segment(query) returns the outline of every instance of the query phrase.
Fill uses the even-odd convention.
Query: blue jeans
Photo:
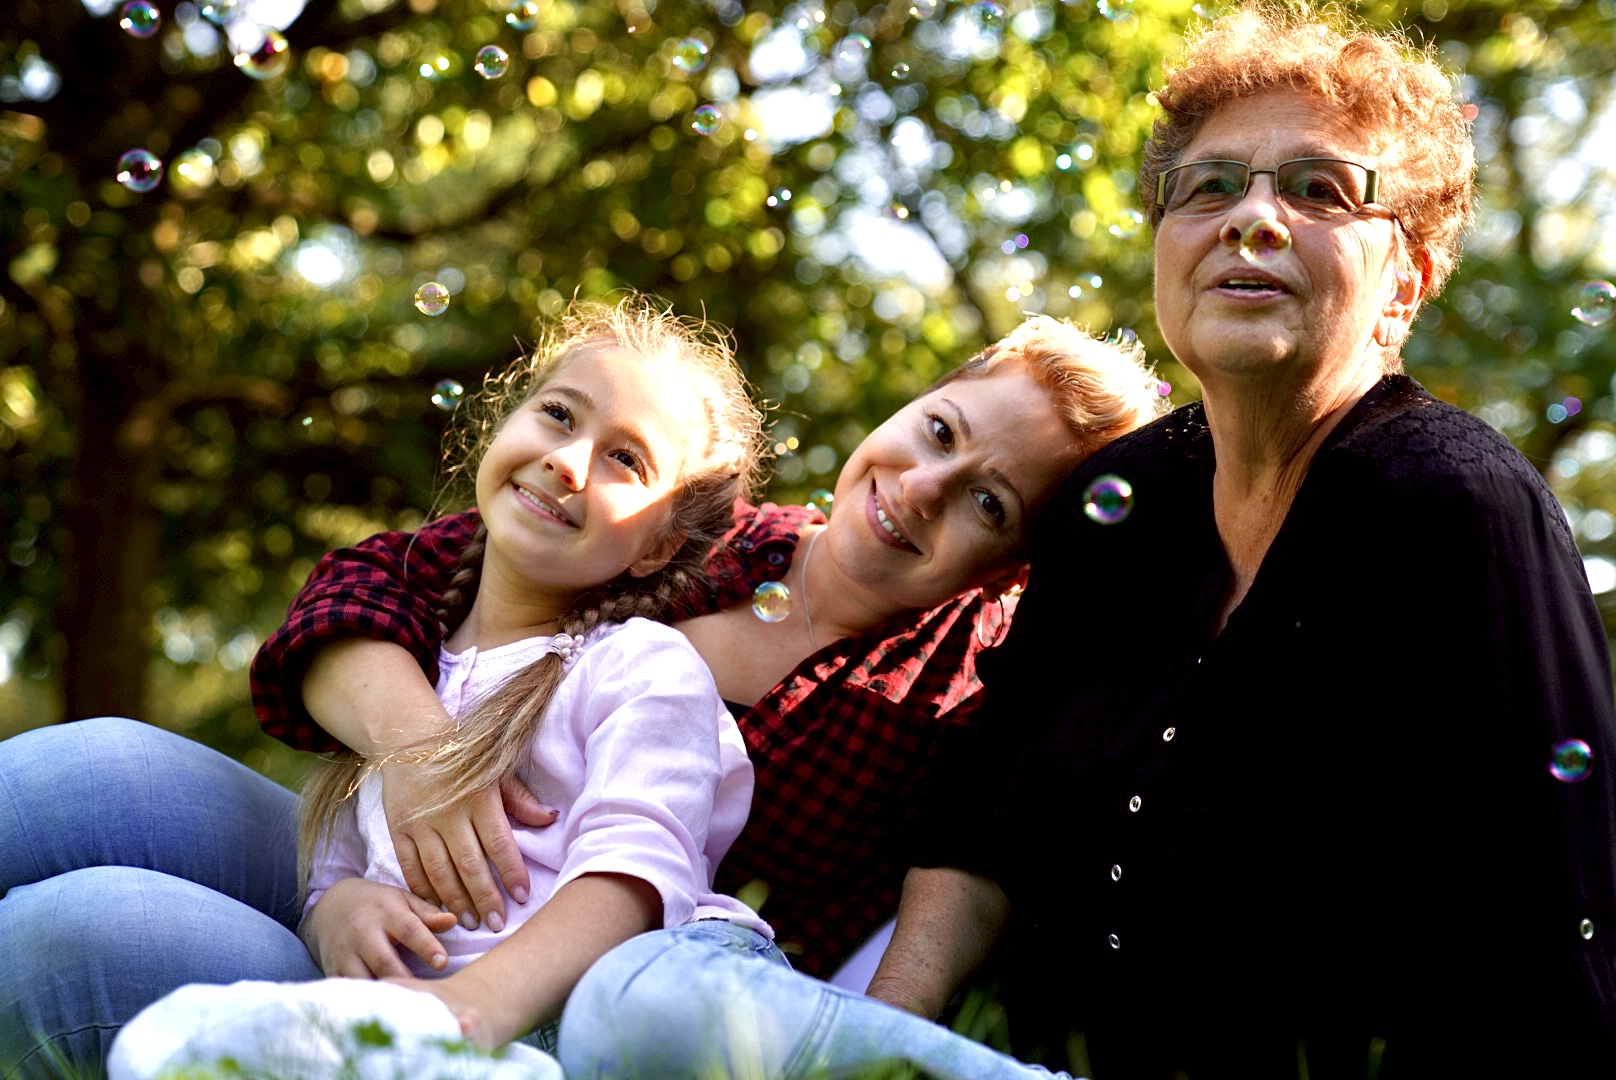
[[[321,974],[294,931],[299,914],[295,860],[296,795],[199,743],[132,720],[104,718],[42,728],[0,742],[0,1077],[49,1077],[71,1070],[94,1076],[121,1025],[146,1005],[184,983],[314,979]]]
[[[716,919],[644,934],[618,946],[593,965],[571,995],[561,1021],[558,1056],[569,1080],[673,1076],[747,1076],[777,1080],[844,1075],[886,1063],[907,1063],[940,1080],[1022,1080],[1051,1077],[1043,1068],[1024,1065],[940,1026],[871,999],[793,971],[773,944],[750,930]]]

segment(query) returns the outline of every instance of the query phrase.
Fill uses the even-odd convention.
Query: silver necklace
[[[807,583],[808,563],[817,540],[824,530],[821,530],[809,538],[804,553],[801,570],[801,584],[804,613],[810,638],[811,646],[814,652],[818,652],[817,639],[815,634]]]

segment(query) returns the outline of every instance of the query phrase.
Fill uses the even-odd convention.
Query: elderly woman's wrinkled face
[[[1155,235],[1156,313],[1167,347],[1203,382],[1277,374],[1291,382],[1323,388],[1379,376],[1384,360],[1382,345],[1399,341],[1418,295],[1418,278],[1396,272],[1395,221],[1385,209],[1371,203],[1352,213],[1310,214],[1277,198],[1273,173],[1253,173],[1244,196],[1218,213],[1196,216],[1166,213]],[[1379,170],[1386,167],[1385,155],[1374,154],[1370,139],[1347,124],[1339,109],[1310,94],[1285,88],[1238,101],[1213,114],[1185,150],[1180,163],[1226,158],[1262,171],[1297,158],[1336,158]],[[1242,257],[1241,238],[1265,218],[1289,231],[1290,242],[1257,261]]]

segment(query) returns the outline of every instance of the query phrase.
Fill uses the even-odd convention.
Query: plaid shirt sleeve
[[[410,650],[431,680],[437,677],[437,651],[443,637],[436,605],[479,521],[473,512],[439,518],[414,533],[388,532],[324,556],[292,603],[287,622],[266,640],[256,654],[249,674],[254,707],[263,731],[297,749],[327,751],[341,745],[317,726],[302,704],[301,684],[310,663],[319,650],[336,641],[358,636],[395,642]]]

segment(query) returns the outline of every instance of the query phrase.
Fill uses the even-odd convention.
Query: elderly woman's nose
[[[1246,229],[1255,221],[1278,218],[1283,208],[1278,196],[1274,177],[1267,173],[1258,173],[1251,176],[1244,195],[1228,212],[1219,235],[1224,242],[1239,245]]]

